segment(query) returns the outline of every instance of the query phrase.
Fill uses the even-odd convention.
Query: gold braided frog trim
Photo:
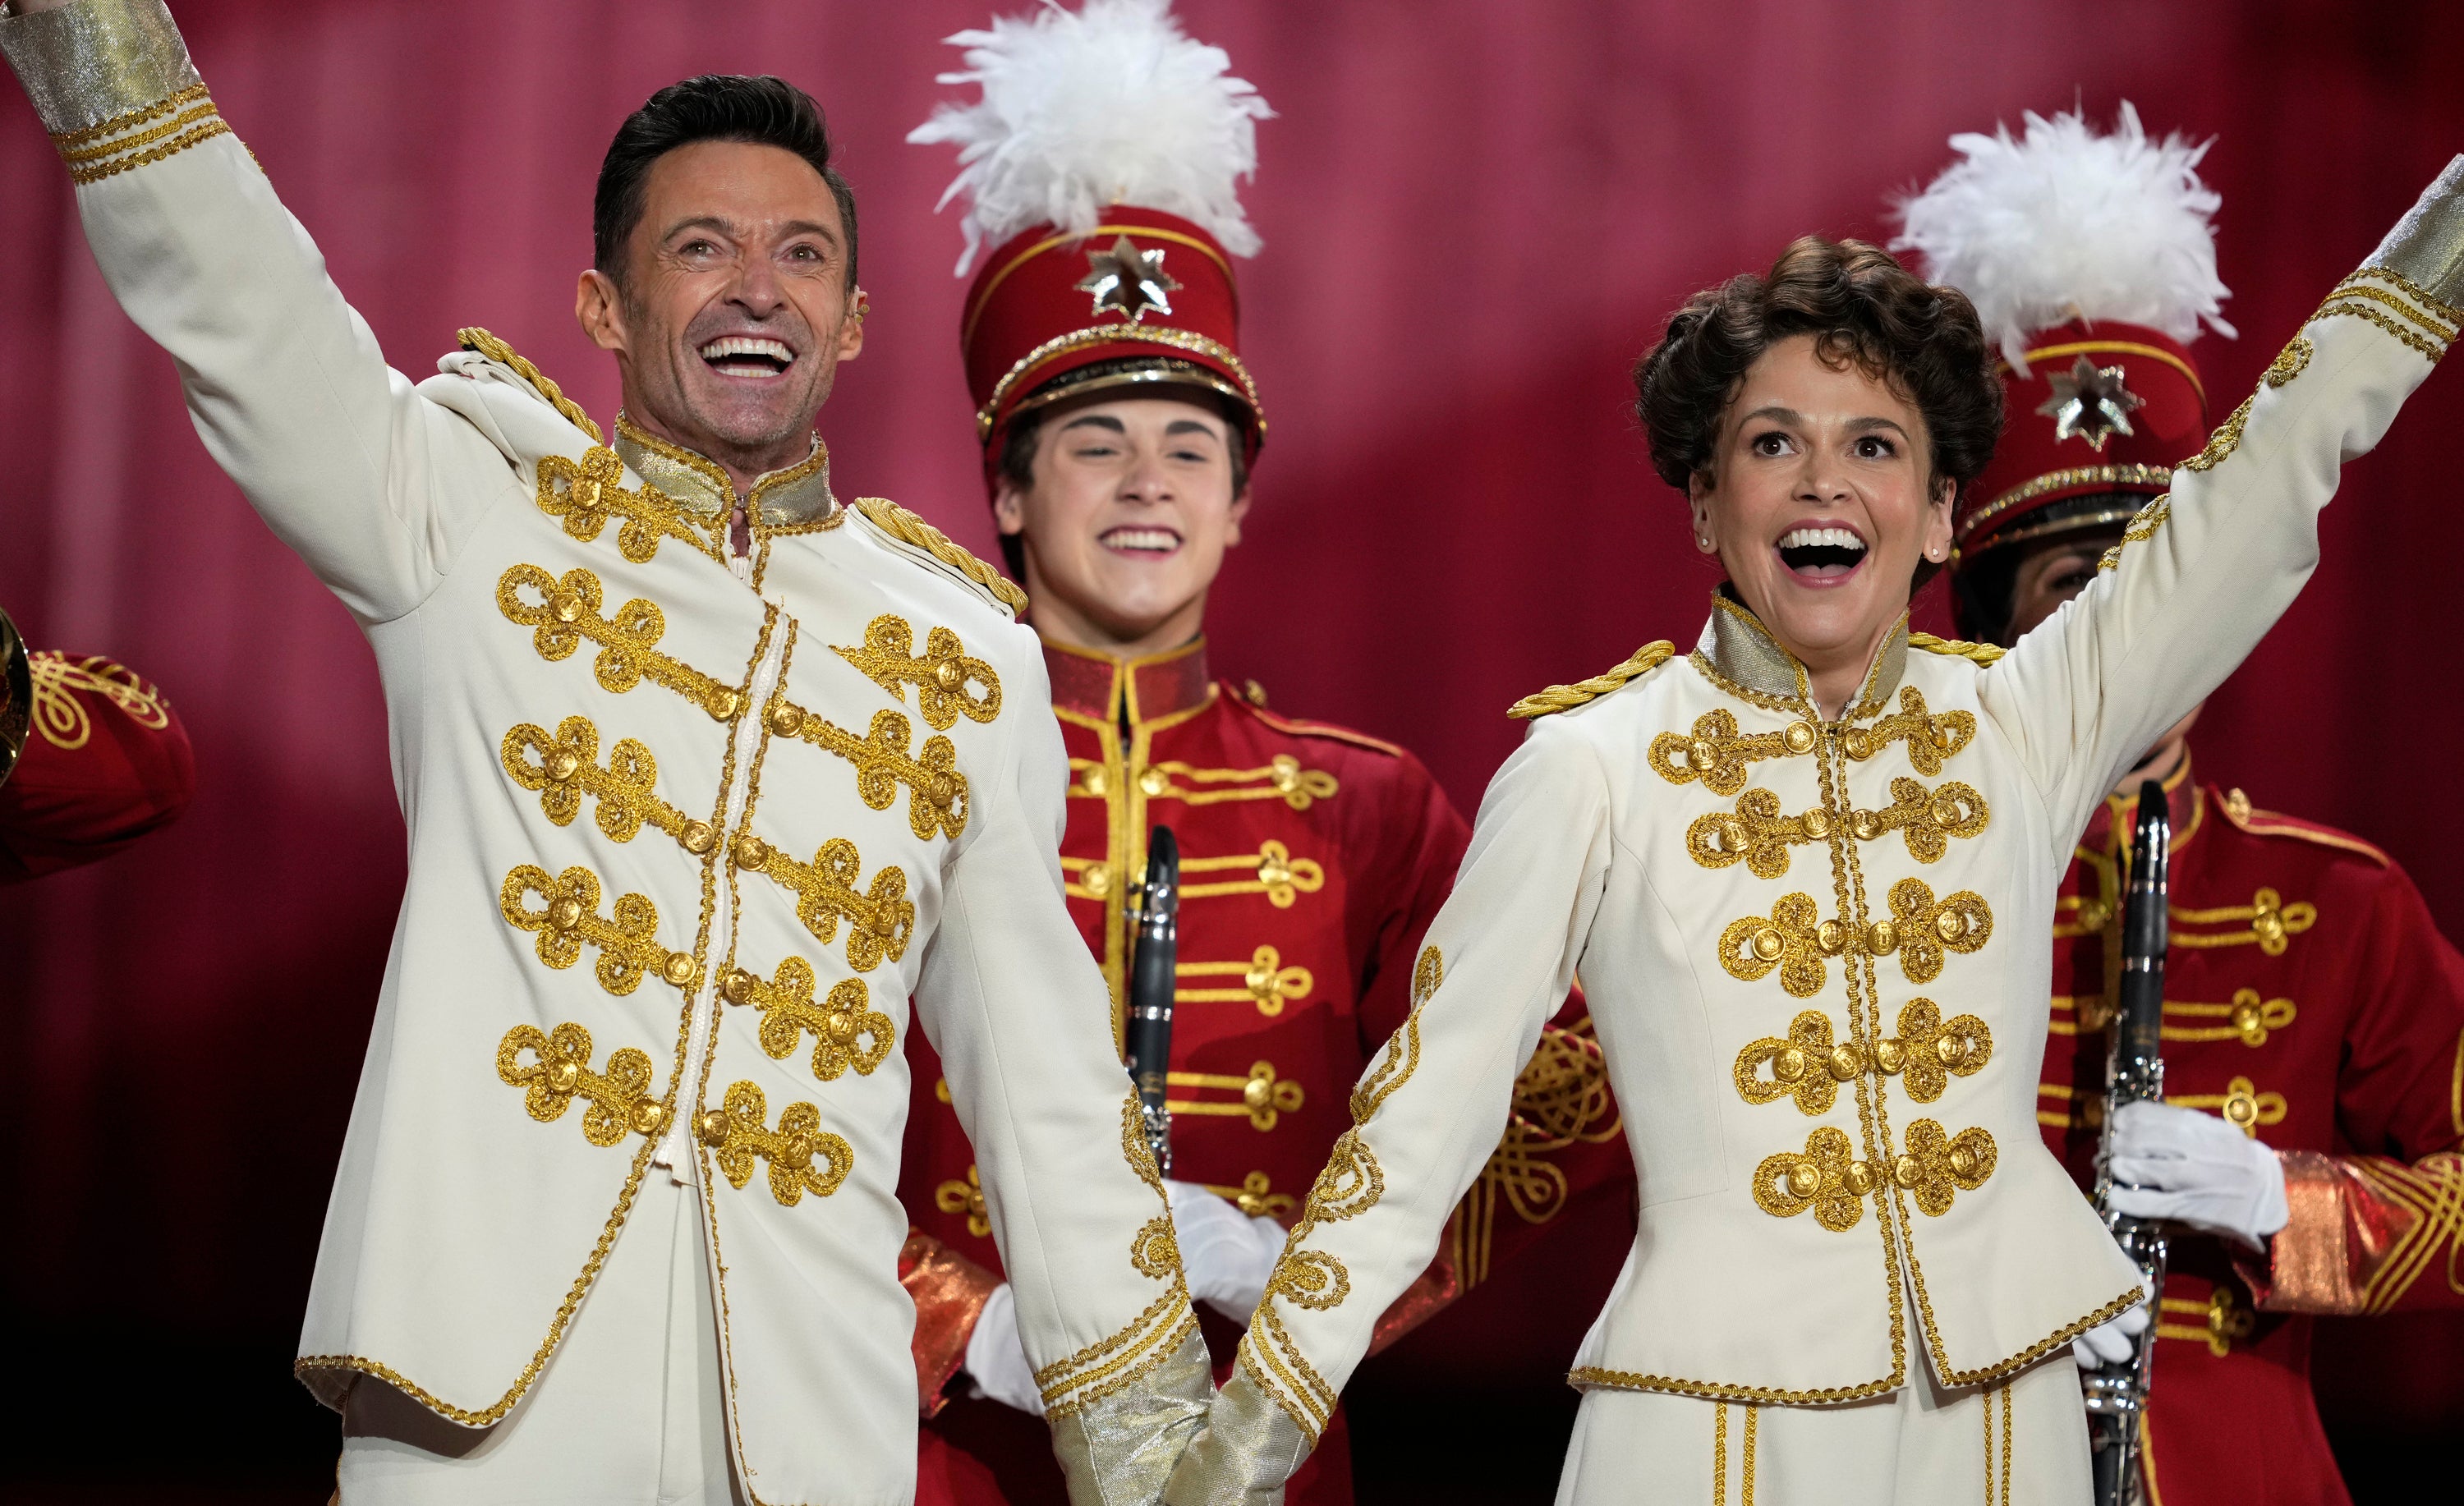
[[[1898,1035],[1875,1041],[1869,1048],[1852,1038],[1834,1044],[1834,1026],[1818,1012],[1802,1012],[1793,1019],[1788,1037],[1762,1037],[1740,1051],[1732,1069],[1734,1083],[1743,1101],[1757,1105],[1792,1096],[1802,1113],[1813,1117],[1830,1111],[1839,1087],[1869,1070],[1903,1076],[1909,1098],[1918,1102],[1933,1102],[1945,1092],[1947,1075],[1971,1076],[1990,1060],[1993,1044],[1989,1027],[1975,1015],[1961,1015],[1945,1023],[1932,1000],[1919,997],[1902,1008]],[[1767,1063],[1771,1075],[1761,1075]]]
[[[1965,750],[1975,737],[1975,716],[1965,709],[1932,714],[1918,688],[1904,685],[1899,694],[1900,709],[1879,720],[1871,728],[1850,727],[1841,735],[1841,747],[1851,759],[1864,762],[1895,742],[1904,741],[1912,767],[1928,777],[1939,774],[1945,761]],[[1946,641],[1936,639],[1924,645],[1941,652]],[[1989,664],[2000,658],[2001,649],[1990,649],[1991,657],[1977,661]],[[1987,650],[1987,645],[1960,644],[1959,649]],[[1975,654],[1955,652],[1956,656],[1975,658]],[[1920,635],[1911,635],[1911,644]]]
[[[869,522],[891,537],[924,552],[953,569],[1014,617],[1027,607],[1027,598],[1013,582],[957,544],[920,517],[885,498],[857,497],[852,506]]]
[[[604,1073],[590,1069],[594,1044],[586,1028],[568,1021],[546,1033],[530,1024],[517,1026],[502,1038],[496,1054],[496,1073],[505,1084],[524,1089],[525,1110],[539,1123],[553,1123],[561,1118],[577,1096],[588,1102],[581,1123],[584,1137],[591,1145],[606,1147],[620,1144],[628,1133],[655,1137],[666,1124],[666,1108],[651,1089],[653,1064],[645,1051],[623,1047],[610,1055]],[[537,1059],[523,1062],[525,1052]]]
[[[1964,954],[1975,952],[1991,938],[1992,920],[1989,905],[1975,891],[1962,890],[1938,900],[1925,882],[1910,877],[1894,884],[1889,894],[1892,916],[1860,928],[1837,919],[1820,920],[1814,899],[1800,892],[1782,897],[1767,918],[1749,916],[1729,924],[1720,941],[1720,961],[1725,971],[1741,981],[1755,982],[1779,969],[1783,986],[1793,997],[1811,997],[1825,987],[1829,957],[1896,955],[1910,983],[1929,983],[1942,972],[1946,949]]]
[[[1789,1218],[1812,1209],[1820,1227],[1836,1233],[1850,1231],[1861,1220],[1864,1197],[1875,1194],[1885,1182],[1910,1193],[1921,1211],[1937,1217],[1951,1209],[1958,1191],[1981,1189],[1997,1166],[1997,1147],[1989,1132],[1974,1126],[1950,1137],[1935,1120],[1912,1121],[1905,1133],[1903,1151],[1879,1171],[1871,1162],[1855,1158],[1846,1133],[1829,1126],[1811,1131],[1803,1153],[1783,1152],[1767,1157],[1757,1167],[1753,1193],[1757,1206],[1774,1217]]]
[[[1552,686],[1516,701],[1506,712],[1510,719],[1531,719],[1576,708],[1612,692],[1660,666],[1676,655],[1673,644],[1663,639],[1646,644],[1621,664],[1604,673],[1573,684]]]
[[[911,829],[923,840],[942,834],[954,840],[964,832],[969,813],[969,782],[957,767],[956,749],[948,737],[935,734],[911,754],[912,727],[906,716],[896,710],[877,710],[867,735],[859,736],[781,696],[774,699],[764,715],[771,732],[782,736],[796,736],[854,765],[859,796],[869,809],[884,810],[894,802],[900,785],[908,787]]]
[[[500,761],[519,786],[540,794],[543,814],[558,826],[571,825],[585,795],[599,801],[595,823],[612,841],[627,842],[647,824],[673,838],[688,853],[700,857],[714,850],[718,837],[712,823],[689,818],[655,794],[657,762],[648,747],[633,739],[619,739],[601,764],[599,730],[588,718],[574,715],[561,721],[553,736],[534,724],[519,724],[508,731],[500,745]]]
[[[2122,559],[2123,551],[2129,544],[2145,542],[2152,538],[2169,518],[2169,492],[2154,498],[2137,513],[2126,526],[2121,538],[2101,555],[2098,568],[2101,573],[2115,569]]]
[[[1833,818],[1819,806],[1793,817],[1782,816],[1776,795],[1757,788],[1740,797],[1733,813],[1713,813],[1697,818],[1687,829],[1688,854],[1703,867],[1717,869],[1744,861],[1750,872],[1765,880],[1783,877],[1790,867],[1789,845],[1827,841],[1834,830]],[[1982,796],[1965,782],[1951,781],[1931,792],[1915,780],[1902,775],[1891,782],[1894,804],[1880,811],[1853,811],[1845,820],[1857,840],[1872,841],[1895,830],[1903,834],[1912,857],[1925,863],[1938,861],[1946,852],[1948,838],[1969,839],[1985,830],[1990,815]]]
[[[798,896],[797,917],[821,943],[834,944],[841,918],[850,923],[845,956],[856,972],[869,972],[884,960],[902,960],[914,929],[917,909],[907,894],[907,878],[902,868],[888,864],[877,870],[869,889],[859,889],[861,860],[856,844],[843,838],[825,841],[809,862],[800,862],[749,831],[737,836],[729,853],[737,868],[761,873]]]
[[[560,578],[533,564],[517,564],[501,576],[496,595],[500,611],[510,622],[534,628],[534,647],[543,660],[556,663],[571,657],[583,640],[599,645],[593,674],[603,688],[621,695],[647,678],[687,698],[718,721],[731,720],[743,705],[744,693],[655,649],[665,628],[664,614],[655,604],[639,598],[627,601],[612,618],[602,617],[604,591],[600,578],[586,569],[570,570]],[[535,606],[523,592],[536,592],[540,600]]]
[[[573,967],[585,944],[601,950],[594,973],[601,987],[617,997],[630,994],[649,972],[689,993],[700,971],[691,953],[668,949],[657,941],[658,911],[649,897],[632,892],[618,896],[611,918],[598,913],[603,891],[599,878],[587,868],[574,865],[554,876],[536,864],[521,864],[509,871],[500,889],[500,914],[517,929],[536,933],[535,951],[544,965],[559,971]],[[536,895],[541,906],[533,910],[526,902]]]
[[[809,963],[792,955],[781,961],[771,981],[742,968],[732,969],[721,981],[720,993],[728,1004],[752,1007],[762,1016],[757,1037],[764,1052],[777,1060],[792,1055],[807,1031],[815,1037],[810,1065],[819,1080],[834,1081],[851,1068],[860,1076],[869,1076],[886,1060],[897,1042],[894,1022],[870,1007],[868,986],[858,977],[835,983],[822,1002],[815,1003],[816,976]]]
[[[820,1110],[809,1102],[794,1102],[782,1111],[775,1130],[767,1126],[766,1098],[759,1086],[749,1081],[737,1081],[729,1088],[721,1108],[705,1111],[695,1118],[694,1131],[729,1182],[739,1190],[749,1185],[757,1160],[769,1163],[768,1182],[775,1200],[782,1206],[796,1206],[807,1191],[824,1198],[837,1191],[852,1169],[853,1154],[846,1139],[821,1129]]]
[[[1002,690],[996,672],[984,662],[967,655],[957,633],[938,625],[928,631],[924,654],[913,654],[913,628],[905,619],[885,613],[869,622],[861,646],[833,645],[832,650],[903,704],[907,686],[914,686],[919,712],[935,730],[948,731],[961,714],[979,724],[989,724],[999,715]]]
[[[566,535],[582,542],[595,541],[613,518],[624,518],[616,540],[623,557],[636,564],[652,561],[664,538],[674,538],[722,565],[726,557],[717,529],[649,485],[628,491],[622,488],[623,463],[613,448],[593,445],[579,463],[557,453],[542,457],[538,464],[537,504],[542,513],[560,520]]]
[[[1681,785],[1698,778],[1712,794],[1732,796],[1745,786],[1751,761],[1807,753],[1816,745],[1816,734],[1809,721],[1793,721],[1781,732],[1742,733],[1733,714],[1723,708],[1697,717],[1690,733],[1663,732],[1654,737],[1646,757],[1653,770],[1669,782]]]

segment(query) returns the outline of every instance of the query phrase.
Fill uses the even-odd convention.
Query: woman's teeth
[[[1120,528],[1105,532],[1100,540],[1106,547],[1118,551],[1169,553],[1177,549],[1181,541],[1179,535],[1168,530],[1136,528]]]
[[[1818,579],[1837,578],[1853,572],[1865,557],[1868,548],[1862,539],[1849,530],[1834,527],[1800,527],[1783,535],[1776,545],[1785,565],[1793,573]]]

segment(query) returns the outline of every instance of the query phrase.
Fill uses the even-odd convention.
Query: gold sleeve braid
[[[1510,719],[1528,720],[1578,707],[1612,692],[1675,656],[1674,644],[1664,639],[1645,644],[1624,662],[1602,674],[1569,685],[1552,686],[1516,701],[1506,712]]]
[[[1941,655],[1965,658],[1981,666],[1991,666],[2004,656],[2006,650],[1997,645],[1965,641],[1945,639],[1925,632],[1909,632],[1907,640],[1910,647]]]

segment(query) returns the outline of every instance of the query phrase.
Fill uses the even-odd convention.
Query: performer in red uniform
[[[2094,1181],[2126,859],[2140,781],[2161,779],[2174,828],[2165,1012],[2166,1105],[2134,1104],[2117,1127],[2116,1177],[2145,1186],[2126,1211],[2179,1221],[2158,1317],[2145,1461],[2148,1501],[2166,1506],[2346,1500],[2307,1382],[2311,1318],[2464,1305],[2464,960],[2435,929],[2415,887],[2383,851],[2351,834],[2255,808],[2246,794],[2195,781],[2187,739],[2195,709],[2128,776],[2081,837],[2055,923],[2053,1015],[2038,1116],[2048,1142],[2085,1188]],[[2197,148],[2147,140],[2127,104],[2114,135],[2098,137],[2076,116],[2029,120],[2024,138],[1955,138],[1966,159],[1907,207],[1907,237],[2004,337],[2011,427],[1957,526],[1954,596],[1965,634],[2006,646],[2079,593],[2209,429],[2203,383],[2188,347],[2202,322],[2224,327]]]
[[[159,690],[110,659],[43,650],[28,652],[7,614],[0,612],[0,886],[109,857],[180,815],[193,789],[193,767],[187,732]]]
[[[1339,726],[1278,714],[1258,684],[1216,679],[1201,631],[1208,588],[1239,532],[1266,420],[1239,347],[1233,256],[1258,248],[1232,188],[1253,166],[1252,122],[1269,113],[1221,53],[1184,37],[1161,0],[1095,0],[957,37],[984,102],[943,111],[913,139],[961,144],[970,259],[988,246],[964,305],[961,338],[988,483],[1011,572],[1026,583],[1073,772],[1062,859],[1071,908],[1111,983],[1117,1030],[1151,828],[1172,827],[1182,858],[1171,1088],[1176,1216],[1187,1277],[1221,1368],[1226,1364],[1311,1181],[1350,1119],[1346,1095],[1411,1007],[1411,961],[1462,858],[1469,831],[1423,766],[1402,748]],[[1062,1490],[1013,1327],[972,1157],[921,1033],[909,1034],[914,1085],[901,1190],[915,1227],[904,1266],[919,1312],[915,1346],[924,1407],[919,1501],[1057,1501]],[[1380,1342],[1390,1342],[1510,1258],[1584,1186],[1630,1179],[1598,1053],[1577,1001],[1546,1036],[1525,1077],[1521,1114],[1426,1275],[1386,1316]],[[1348,1503],[1351,1468],[1340,1415],[1289,1495],[1294,1502]]]

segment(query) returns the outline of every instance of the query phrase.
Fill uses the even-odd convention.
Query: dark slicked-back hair
[[[1878,246],[1806,235],[1789,246],[1767,275],[1741,274],[1692,296],[1671,318],[1663,337],[1634,367],[1638,416],[1645,430],[1655,470],[1672,486],[1683,491],[1696,475],[1712,476],[1723,420],[1749,369],[1771,346],[1793,336],[1812,334],[1819,358],[1840,368],[1852,361],[1919,408],[1928,431],[1930,480],[1949,479],[1962,491],[1990,463],[2004,423],[2003,388],[1973,306],[1957,289],[1927,285]],[[1921,561],[1911,588],[1924,585],[1940,567]]]
[[[836,203],[846,238],[847,286],[855,284],[857,258],[857,212],[852,189],[831,164],[832,148],[823,112],[811,96],[775,76],[707,75],[663,87],[623,122],[609,145],[597,181],[594,207],[594,266],[622,285],[627,242],[645,213],[648,174],[658,158],[682,146],[704,141],[739,142],[779,147],[802,158],[823,177]]]

